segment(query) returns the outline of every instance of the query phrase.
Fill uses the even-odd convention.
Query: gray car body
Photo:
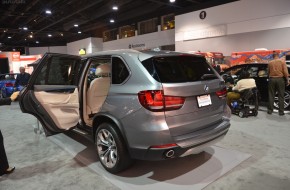
[[[111,51],[93,54],[86,57],[87,58],[103,55],[114,55],[122,58],[127,65],[130,72],[129,77],[121,84],[112,84],[105,102],[98,116],[104,114],[108,114],[119,122],[117,125],[125,138],[132,158],[151,160],[159,160],[163,157],[155,157],[148,153],[150,146],[155,145],[175,143],[183,149],[182,153],[190,148],[194,152],[200,152],[202,147],[209,146],[222,138],[226,133],[230,126],[228,110],[225,101],[216,96],[214,93],[224,87],[223,79],[219,75],[218,79],[206,81],[168,84],[158,82],[151,76],[140,62],[153,56],[181,55],[180,53],[170,52],[157,52],[156,55],[143,53],[132,50],[120,50],[116,51]],[[164,95],[187,97],[183,107],[179,110],[160,112],[151,112],[140,105],[137,94],[144,90],[164,90]],[[197,108],[196,95],[200,95],[205,94],[204,86],[207,85],[209,89],[207,93],[211,94],[213,104],[209,107],[201,108]]]
[[[124,62],[130,73],[126,80],[119,84],[111,84],[108,95],[100,111],[94,115],[92,128],[93,136],[99,124],[104,120],[113,122],[120,132],[126,144],[131,158],[146,160],[159,160],[166,159],[164,153],[170,149],[175,152],[174,157],[184,156],[190,153],[200,152],[206,147],[211,145],[222,139],[228,131],[230,126],[230,114],[224,98],[219,98],[216,94],[216,92],[226,87],[223,80],[215,71],[217,78],[212,80],[205,80],[193,82],[177,83],[161,83],[154,79],[142,64],[142,61],[155,56],[163,56],[180,55],[183,53],[171,52],[157,52],[145,53],[133,50],[116,50],[114,51],[99,52],[82,57],[83,60],[88,60],[80,76],[80,81],[83,81],[88,70],[90,59],[101,56],[109,56],[121,58]],[[141,105],[138,98],[138,93],[145,90],[163,90],[165,95],[186,97],[184,105],[180,109],[172,111],[153,112],[148,110]],[[212,105],[199,108],[197,102],[197,96],[210,94]],[[21,108],[23,112],[34,114],[41,122],[41,116],[28,110],[33,108],[31,108],[28,102],[29,98],[24,97],[20,99]],[[151,148],[155,145],[175,144],[178,146],[159,148]],[[82,101],[82,93],[79,93],[80,105]],[[80,82],[78,89],[84,89]],[[42,122],[44,126],[49,124],[46,122]],[[87,126],[86,122],[81,125]],[[193,57],[199,55],[189,55]],[[84,118],[81,114],[79,118]]]

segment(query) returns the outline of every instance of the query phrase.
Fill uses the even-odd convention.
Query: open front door
[[[19,102],[21,107],[22,112],[31,114],[37,117],[37,119],[41,122],[47,136],[66,131],[75,126],[76,126],[79,120],[79,105],[78,82],[78,78],[80,74],[80,70],[81,62],[80,57],[76,56],[56,54],[45,54],[34,71],[26,88],[23,89],[21,93]]]

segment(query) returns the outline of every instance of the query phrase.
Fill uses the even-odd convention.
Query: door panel
[[[45,110],[50,116],[55,123],[60,129],[64,129],[66,130],[73,126],[77,124],[79,117],[79,108],[78,91],[76,88],[73,93],[69,93],[51,92],[40,91],[38,92],[34,92],[34,94],[39,103],[42,105]]]

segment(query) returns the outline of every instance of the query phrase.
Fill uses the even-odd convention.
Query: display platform
[[[222,176],[245,160],[251,156],[249,155],[238,151],[225,149],[217,146],[213,146],[206,149],[206,151],[199,154],[176,159],[172,159],[164,161],[136,161],[134,165],[127,170],[116,175],[113,175],[105,171],[99,162],[96,154],[94,146],[90,141],[83,137],[73,133],[69,132],[70,133],[57,135],[47,138],[72,155],[75,159],[99,174],[103,176],[113,184],[121,189],[128,190],[144,190],[150,189],[153,190],[157,189],[159,190],[163,189],[194,190],[202,189]]]

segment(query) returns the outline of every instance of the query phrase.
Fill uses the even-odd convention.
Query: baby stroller
[[[258,114],[259,103],[258,98],[258,92],[257,88],[250,88],[252,89],[247,89],[240,92],[241,98],[238,100],[236,100],[231,103],[232,107],[232,113],[242,118],[244,117],[253,116],[257,116]]]

